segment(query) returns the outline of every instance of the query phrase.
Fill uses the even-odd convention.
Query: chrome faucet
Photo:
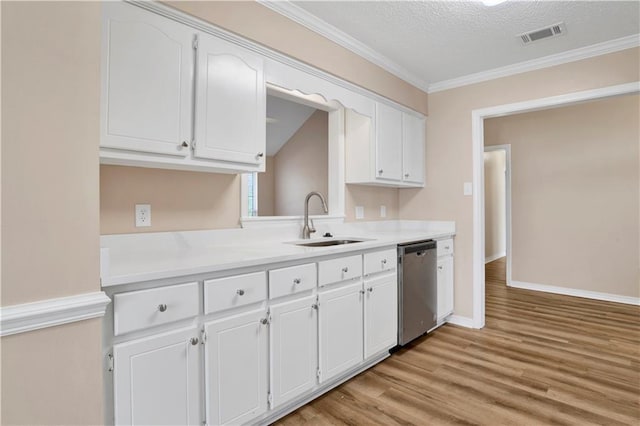
[[[313,192],[308,193],[305,199],[304,220],[303,234],[302,237],[304,239],[310,239],[310,234],[316,232],[316,230],[313,226],[313,222],[311,222],[311,226],[309,226],[309,215],[308,211],[310,198],[315,195],[319,197],[322,203],[322,206],[325,213],[328,213],[327,205],[324,196],[320,193],[315,191],[311,191]]]

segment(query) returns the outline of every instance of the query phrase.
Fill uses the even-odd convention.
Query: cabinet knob
[[[342,272],[345,273],[349,272],[348,271],[348,267],[344,267],[343,269],[342,267]]]
[[[438,268],[437,266],[438,270],[443,270],[443,266],[438,266]]]
[[[295,283],[296,285],[301,283],[301,279],[299,278],[295,278],[293,281],[294,285]]]
[[[450,246],[445,246],[444,248],[447,250],[451,249],[450,248]]]
[[[158,305],[158,310],[161,312],[165,312],[167,309],[167,305],[165,304],[162,304]]]
[[[237,295],[241,296],[245,294],[245,291],[242,289],[238,289],[236,293],[237,293]]]
[[[317,310],[318,310],[318,304],[312,304],[311,307],[312,309]]]
[[[360,290],[359,293],[361,294],[365,294],[365,291],[364,290]]]
[[[264,153],[262,152],[258,152],[256,156],[259,158],[263,157],[264,155]]]
[[[370,293],[374,292],[373,291],[373,288],[371,287],[370,287],[366,290]]]
[[[260,320],[260,323],[263,325],[267,325],[269,323],[268,318],[264,318]]]
[[[195,346],[196,345],[199,343],[199,339],[196,337],[192,337],[190,340],[191,345]]]
[[[406,178],[407,178],[411,175],[409,173],[405,173],[404,176]]]
[[[379,175],[383,174],[383,169],[379,169],[378,172],[378,174],[381,174]]]
[[[184,141],[183,141],[180,146],[182,147],[186,147],[185,148],[189,146],[188,142]]]
[[[387,261],[388,260],[384,259],[381,261],[384,266],[387,262]]]

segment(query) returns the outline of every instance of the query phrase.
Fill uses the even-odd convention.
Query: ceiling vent
[[[527,32],[517,35],[517,37],[521,39],[522,43],[525,45],[544,39],[560,36],[566,34],[566,28],[564,22],[561,22],[547,27]]]

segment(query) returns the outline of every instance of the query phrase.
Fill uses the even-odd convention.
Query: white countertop
[[[239,229],[111,235],[101,236],[101,278],[103,287],[242,268],[377,248],[416,241],[446,237],[455,235],[455,222],[414,221],[379,221],[354,223],[318,225],[313,238],[303,242],[323,240],[324,232],[331,232],[335,239],[361,239],[366,241],[351,244],[322,247],[306,247],[293,244],[300,241],[299,226],[272,226],[261,229]]]

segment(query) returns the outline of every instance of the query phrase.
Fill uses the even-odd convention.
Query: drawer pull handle
[[[199,339],[196,337],[192,337],[190,340],[191,345],[195,346],[196,345],[199,343]]]
[[[236,293],[237,293],[237,295],[241,296],[245,294],[245,291],[242,289],[238,289]]]
[[[370,293],[374,292],[373,291],[373,288],[371,287],[370,287],[366,290]]]
[[[295,283],[296,285],[301,283],[301,279],[299,278],[295,278],[293,281],[294,285]]]
[[[349,272],[348,271],[348,267],[344,267],[343,269],[342,267],[342,272],[345,273]]]
[[[161,312],[165,312],[167,309],[167,305],[165,304],[162,304],[158,305],[158,310]]]

